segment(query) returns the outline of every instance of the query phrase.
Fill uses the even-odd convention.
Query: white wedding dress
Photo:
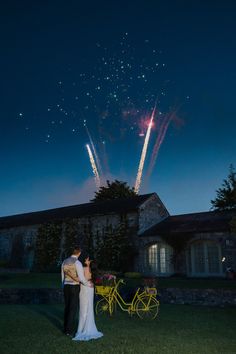
[[[78,341],[87,341],[91,339],[95,339],[99,338],[103,336],[103,333],[102,333],[98,331],[95,323],[94,314],[94,287],[91,287],[85,286],[81,284],[80,295],[80,304],[79,323],[77,332],[74,337],[73,340]],[[89,275],[86,274],[86,267],[85,269],[85,277],[89,279]]]

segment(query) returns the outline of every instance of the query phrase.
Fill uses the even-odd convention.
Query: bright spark
[[[152,113],[151,119],[148,126],[147,132],[145,138],[143,147],[142,151],[137,175],[134,189],[136,193],[138,193],[140,188],[142,177],[143,169],[145,161],[147,150],[151,132],[152,124],[155,112],[155,107]]]
[[[101,184],[100,181],[99,173],[98,172],[94,158],[91,150],[89,144],[86,144],[86,146],[88,153],[90,161],[94,176],[95,180],[95,182],[97,189],[99,189]]]
[[[86,124],[86,119],[85,121],[84,126],[86,130],[87,134],[89,138],[90,144],[92,148],[93,154],[94,155],[97,167],[98,170],[100,174],[102,174],[102,170],[100,160],[96,150],[95,145],[94,143],[91,135]]]

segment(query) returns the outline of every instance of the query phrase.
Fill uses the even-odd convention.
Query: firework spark
[[[92,168],[94,174],[95,182],[97,189],[99,189],[101,184],[100,181],[100,179],[98,171],[95,160],[94,158],[90,147],[89,144],[86,144],[86,146],[88,153],[90,161]]]
[[[152,113],[151,118],[151,119],[148,126],[147,132],[145,138],[143,147],[142,151],[137,175],[134,189],[137,194],[139,191],[142,179],[143,168],[144,166],[147,150],[151,132],[152,124],[155,113],[155,107]]]
[[[95,159],[97,167],[98,173],[99,171],[100,175],[102,174],[102,170],[100,160],[99,158],[96,150],[95,145],[92,138],[90,133],[86,124],[86,122],[84,122],[84,126],[86,130],[87,134],[88,135],[91,146]]]
[[[168,128],[170,123],[172,120],[175,114],[175,111],[174,113],[170,113],[166,115],[160,125],[159,132],[157,136],[156,140],[152,153],[150,161],[147,172],[147,180],[148,180],[153,170],[161,145],[164,139]]]

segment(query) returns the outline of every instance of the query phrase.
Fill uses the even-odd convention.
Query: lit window
[[[146,257],[146,267],[147,271],[153,274],[167,274],[172,273],[172,267],[171,258],[173,254],[173,250],[172,249],[169,245],[161,243],[157,243],[152,245],[147,248]]]

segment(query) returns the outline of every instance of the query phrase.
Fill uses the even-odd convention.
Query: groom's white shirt
[[[84,275],[84,270],[81,262],[79,261],[77,256],[72,255],[71,258],[77,258],[77,259],[74,264],[76,268],[76,270],[79,280],[79,282],[83,284],[83,285],[90,286],[90,282],[87,280],[86,279]],[[74,281],[67,281],[65,278],[64,270],[63,267],[64,263],[63,261],[61,268],[61,274],[62,284],[65,285],[65,284],[72,285],[77,285],[79,284]]]

